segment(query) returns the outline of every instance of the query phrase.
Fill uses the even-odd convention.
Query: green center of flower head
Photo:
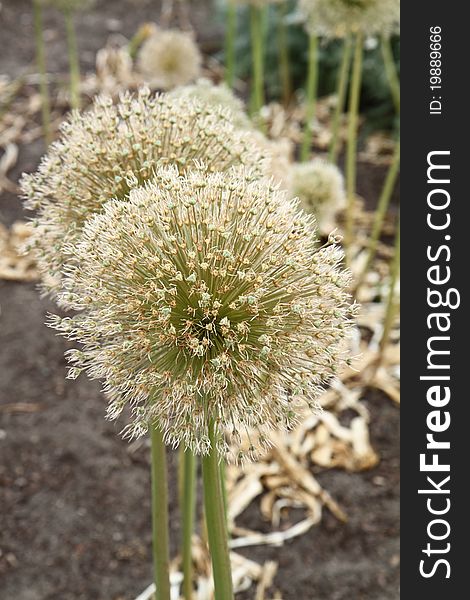
[[[198,266],[199,276],[194,271],[182,280],[180,284],[169,290],[171,299],[161,308],[161,312],[167,320],[167,328],[161,339],[168,345],[175,348],[175,359],[181,362],[185,369],[190,361],[192,374],[197,378],[208,365],[217,370],[225,366],[235,357],[241,360],[250,356],[254,360],[267,357],[271,351],[269,331],[269,320],[265,316],[271,309],[269,302],[265,297],[261,310],[259,299],[261,291],[254,280],[261,282],[263,278],[249,271],[237,270],[230,252],[220,253],[216,251],[207,254],[201,258]],[[157,343],[156,354],[161,350]],[[213,294],[216,287],[218,294]],[[180,349],[185,354],[181,357]]]
[[[176,58],[173,53],[167,52],[160,58],[160,62],[161,70],[165,72],[170,73],[174,71],[178,66],[178,62]]]

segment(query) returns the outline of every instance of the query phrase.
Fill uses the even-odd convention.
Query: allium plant
[[[153,422],[163,431],[165,442],[174,446],[182,444],[197,454],[207,454],[213,449],[210,433],[211,422],[227,434],[216,439],[216,449],[223,457],[229,452],[230,438],[238,439],[241,429],[259,429],[264,443],[269,429],[288,428],[295,422],[298,406],[304,402],[315,409],[319,387],[333,375],[343,359],[342,342],[348,330],[349,298],[349,274],[339,268],[343,252],[331,242],[319,248],[315,236],[314,219],[299,209],[297,203],[265,179],[254,178],[242,168],[208,175],[206,171],[192,171],[181,177],[176,168],[158,169],[155,179],[131,191],[127,201],[112,200],[84,226],[80,242],[70,249],[77,257],[76,264],[68,265],[60,298],[64,306],[81,312],[73,318],[53,318],[52,325],[70,339],[83,343],[83,349],[69,352],[71,378],[85,370],[94,378],[103,378],[110,401],[107,417],[115,420],[128,405],[133,419],[124,429],[124,436],[134,438],[146,433]],[[253,448],[251,453],[254,457],[260,448]]]
[[[144,41],[138,53],[137,60],[137,65],[147,84],[164,91],[188,84],[199,76],[201,71],[202,56],[191,34],[177,30],[160,30]]]
[[[60,272],[68,257],[67,251],[80,237],[83,224],[90,215],[101,211],[104,203],[112,198],[124,199],[131,189],[150,179],[158,165],[174,164],[181,173],[202,162],[209,171],[222,171],[239,164],[258,170],[260,163],[259,148],[251,133],[235,130],[229,115],[219,108],[204,107],[191,99],[177,99],[162,95],[152,96],[148,90],[142,89],[137,95],[123,94],[117,106],[108,98],[99,96],[90,110],[83,114],[73,113],[62,126],[61,139],[52,145],[37,172],[23,177],[22,186],[28,208],[37,211],[34,221],[35,231],[31,241],[44,282],[44,289],[53,293],[60,288]]]
[[[365,36],[381,35],[385,33],[389,34],[396,30],[399,21],[400,5],[399,0],[299,0],[299,8],[305,19],[307,30],[313,34],[332,38],[343,37],[350,33],[354,34],[361,33]]]
[[[306,28],[310,36],[318,35],[332,38],[345,37],[344,51],[338,84],[338,110],[335,116],[332,143],[330,153],[331,159],[336,159],[337,151],[336,147],[340,113],[343,107],[351,49],[351,38],[354,38],[354,50],[349,102],[348,137],[346,163],[346,182],[348,203],[346,219],[345,244],[350,247],[353,237],[353,211],[356,188],[356,164],[358,117],[362,71],[363,43],[366,36],[380,35],[385,39],[398,28],[400,8],[399,0],[299,0],[300,11],[304,16]],[[391,67],[386,64],[388,73]]]
[[[297,203],[270,183],[241,167],[210,174],[206,169],[192,170],[181,176],[176,166],[157,169],[154,179],[131,191],[127,200],[112,200],[84,225],[80,241],[68,249],[77,259],[65,267],[61,304],[78,312],[73,318],[51,317],[50,325],[82,347],[68,352],[72,379],[84,370],[93,378],[102,378],[109,398],[108,418],[115,419],[126,409],[132,420],[124,429],[124,436],[134,438],[151,430],[153,454],[153,497],[155,568],[158,598],[169,600],[166,495],[164,480],[164,444],[180,445],[202,456],[206,518],[213,568],[216,600],[230,600],[233,596],[219,462],[229,457],[230,443],[239,439],[241,430],[257,429],[260,447],[251,447],[246,455],[231,457],[239,460],[255,458],[261,447],[269,445],[267,434],[270,429],[288,429],[295,421],[300,407],[305,404],[315,409],[318,392],[345,359],[342,346],[349,327],[349,274],[341,269],[342,251],[331,242],[321,247],[316,242],[313,218],[300,211]]]
[[[335,214],[346,206],[346,199],[343,176],[336,166],[321,159],[315,159],[306,163],[296,163],[291,170],[291,188],[292,194],[300,199],[301,207],[308,213],[314,215],[319,229],[322,234],[327,234],[335,228]]]
[[[171,97],[193,99],[202,104],[214,107],[221,107],[225,109],[229,112],[232,122],[237,128],[244,129],[253,129],[253,125],[246,112],[243,101],[235,95],[229,87],[225,83],[215,84],[210,80],[205,78],[200,78],[193,84],[180,87],[171,92]]]

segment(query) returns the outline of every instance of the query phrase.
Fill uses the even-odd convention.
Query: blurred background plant
[[[384,66],[379,40],[373,37],[366,39],[363,63],[363,71],[360,110],[367,119],[362,133],[364,137],[377,130],[397,130],[399,123]],[[284,18],[287,25],[287,37],[293,90],[304,90],[308,59],[308,37],[297,10],[297,0],[286,0],[287,10]],[[342,55],[342,42],[338,40],[323,40],[318,46],[318,97],[322,97],[335,93],[338,73]],[[251,77],[252,65],[251,40],[249,22],[249,12],[247,6],[237,6],[237,30],[235,50],[236,57],[235,76],[241,80],[245,81]],[[267,35],[266,40],[265,69],[265,80],[267,101],[282,99],[282,84],[279,68],[279,43],[276,35]],[[398,35],[392,35],[391,42],[396,70],[400,72],[400,39]],[[276,31],[278,16],[274,7],[267,12],[265,27],[268,32]],[[216,0],[220,24],[225,20],[227,4],[224,0]],[[224,52],[220,51],[217,55],[219,60],[224,61]]]

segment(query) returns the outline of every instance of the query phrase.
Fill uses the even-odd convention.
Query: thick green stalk
[[[229,525],[228,518],[228,508],[229,510],[228,502],[228,498],[226,480],[226,465],[225,461],[221,460],[219,465],[220,473],[221,486],[223,502],[225,518],[227,526],[227,533],[228,531],[228,526]],[[230,537],[229,532],[228,535]]]
[[[225,83],[231,88],[233,88],[235,75],[235,43],[237,23],[237,12],[234,0],[227,0],[226,25],[225,50]]]
[[[362,270],[357,279],[356,286],[356,293],[362,284],[366,275],[370,268],[374,259],[376,253],[378,241],[381,233],[383,224],[393,191],[399,170],[400,162],[400,140],[398,139],[396,143],[393,159],[387,174],[375,213],[372,229],[369,241],[366,261]]]
[[[336,164],[338,152],[338,141],[341,118],[344,108],[349,72],[351,59],[352,43],[352,39],[350,35],[348,35],[343,42],[343,47],[341,63],[339,68],[338,77],[336,99],[337,100],[332,124],[332,138],[329,151],[329,161]]]
[[[72,12],[68,10],[64,12],[64,15],[66,28],[67,46],[69,62],[70,84],[71,107],[74,109],[80,109],[80,73],[76,37]]]
[[[345,245],[348,250],[353,240],[354,218],[354,206],[356,191],[356,166],[357,144],[358,120],[359,107],[362,72],[363,42],[363,38],[362,34],[357,34],[355,41],[351,87],[350,91],[349,104],[347,152],[346,161],[346,179],[347,201],[346,216]]]
[[[395,297],[395,290],[400,271],[400,218],[398,218],[393,260],[391,267],[391,276],[390,287],[384,323],[383,331],[379,347],[379,353],[380,359],[382,359],[389,339],[395,316],[397,307],[397,303]]]
[[[290,69],[289,49],[288,40],[288,29],[285,22],[287,7],[287,2],[281,2],[277,7],[277,28],[278,36],[279,58],[279,72],[282,88],[282,95],[284,106],[288,105],[290,101],[292,93],[292,87]]]
[[[382,36],[381,45],[382,55],[386,73],[391,93],[397,114],[400,114],[400,84],[394,60],[391,44],[390,36]]]
[[[220,474],[219,458],[216,446],[217,440],[217,433],[215,425],[212,421],[210,427],[210,434],[211,449],[209,455],[203,457],[202,461],[203,473],[204,495],[205,512],[210,551],[212,560],[215,594],[215,600],[230,600],[234,599],[228,541],[228,536]]]
[[[192,535],[194,530],[195,508],[196,460],[194,455],[190,450],[186,449],[183,453],[183,475],[181,504],[183,537],[182,544],[183,574],[183,596],[185,600],[192,600],[193,588],[192,577],[193,573],[192,560]]]
[[[33,11],[34,27],[36,47],[36,57],[39,74],[42,118],[43,132],[47,146],[52,142],[51,127],[50,100],[47,80],[45,52],[43,35],[42,18],[42,8],[39,0],[33,0]]]
[[[308,70],[306,93],[306,109],[305,124],[302,144],[300,158],[302,162],[306,161],[309,157],[312,142],[313,126],[313,122],[315,115],[317,87],[318,81],[318,41],[317,36],[310,34],[309,39]]]
[[[169,559],[169,538],[168,525],[169,521],[168,510],[168,491],[166,457],[166,451],[162,433],[154,426],[151,426],[151,462],[152,484],[152,527],[153,549],[154,576],[156,589],[155,600],[170,600]]]
[[[258,114],[265,103],[264,98],[264,34],[262,9],[256,6],[250,5],[250,23],[252,54],[252,73],[253,83],[252,104],[253,114]]]

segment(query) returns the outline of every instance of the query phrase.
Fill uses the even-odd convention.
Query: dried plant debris
[[[7,175],[10,170],[15,166],[18,158],[18,146],[11,142],[6,144],[3,152],[0,156],[0,193],[4,190],[14,193],[18,192],[18,186],[10,180]]]
[[[270,561],[260,564],[232,551],[230,555],[234,590],[235,594],[254,588],[253,599],[258,600],[267,600],[271,598],[268,594],[272,587],[273,581],[277,571],[277,563]],[[199,537],[194,536],[192,548],[195,578],[195,590],[193,596],[195,600],[212,600],[214,596],[214,590],[210,556],[205,543]],[[172,598],[179,598],[183,579],[183,575],[179,568],[178,561],[174,561],[171,566],[170,578]],[[154,600],[155,585],[151,584],[134,600]]]
[[[359,153],[359,158],[361,161],[368,162],[375,165],[389,166],[392,161],[396,143],[396,141],[388,135],[383,132],[378,132],[370,135],[367,139],[364,151]]]
[[[15,281],[34,281],[38,280],[38,275],[33,257],[29,254],[22,254],[22,247],[30,236],[32,227],[31,225],[20,221],[16,221],[9,230],[0,223],[0,279]]]

